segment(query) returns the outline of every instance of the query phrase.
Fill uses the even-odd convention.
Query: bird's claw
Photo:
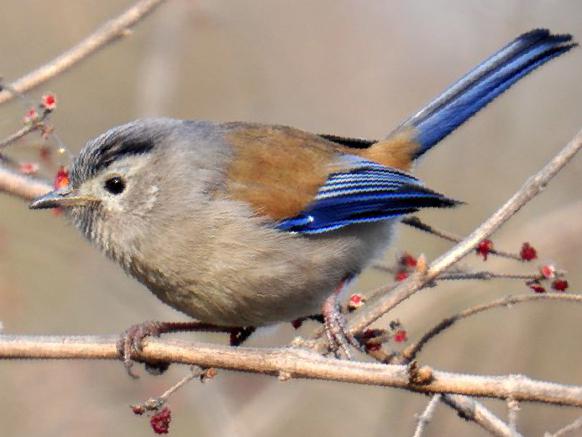
[[[147,321],[142,323],[130,326],[124,333],[122,333],[117,343],[117,350],[129,375],[133,378],[138,378],[139,376],[132,369],[134,363],[133,356],[140,353],[143,349],[143,341],[146,337],[151,336],[159,337],[161,333],[161,326],[159,322],[153,321]]]
[[[338,359],[343,354],[348,360],[352,360],[353,356],[350,350],[350,346],[358,350],[361,350],[361,345],[354,336],[350,333],[345,324],[345,320],[343,316],[336,307],[332,314],[325,318],[324,325],[325,334],[328,340],[330,349]]]
[[[324,329],[329,345],[329,347],[336,357],[340,358],[342,353],[349,360],[353,359],[350,349],[351,346],[358,350],[361,350],[361,345],[358,341],[349,331],[345,323],[345,319],[340,310],[337,300],[337,296],[344,285],[343,282],[335,292],[328,297],[324,302],[322,310]]]

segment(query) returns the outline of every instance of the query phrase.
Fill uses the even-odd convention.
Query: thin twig
[[[512,432],[509,425],[504,422],[496,416],[481,403],[466,396],[460,395],[444,394],[441,400],[449,407],[455,410],[461,418],[475,423],[492,434],[497,436],[508,437],[522,437]],[[366,351],[367,355],[384,364],[394,364],[398,358],[401,358],[400,354],[394,352],[388,353],[381,348],[379,349],[370,349]]]
[[[462,237],[447,231],[442,230],[426,223],[416,216],[403,218],[402,223],[407,225],[413,228],[433,235],[450,242],[458,243],[462,241]],[[490,249],[489,254],[512,259],[520,261],[524,261],[519,255],[495,249]]]
[[[162,402],[166,402],[169,397],[174,393],[181,388],[186,384],[194,379],[198,379],[202,377],[207,370],[208,369],[203,369],[196,366],[193,366],[190,373],[164,392],[164,393],[155,399],[161,400]]]
[[[134,412],[136,412],[153,411],[159,410],[166,403],[170,396],[194,379],[199,379],[203,382],[214,377],[215,373],[214,369],[204,369],[197,366],[192,366],[190,373],[176,383],[159,396],[150,398],[141,404],[136,404],[131,406]]]
[[[444,394],[441,400],[449,407],[455,410],[461,418],[475,423],[492,434],[497,436],[508,437],[519,437],[519,435],[512,432],[509,425],[504,422],[496,416],[481,403],[466,396],[460,395]],[[381,348],[379,349],[370,349],[366,351],[367,355],[384,364],[395,364],[400,355],[395,352],[388,353]]]
[[[442,394],[435,394],[430,400],[422,414],[418,418],[418,422],[413,437],[421,437],[430,421],[431,421],[435,410],[441,398]]]
[[[26,125],[20,129],[16,132],[12,134],[0,141],[0,150],[7,147],[12,144],[21,139],[27,135],[37,130],[43,129],[44,125],[43,123],[51,112],[52,111],[43,111],[40,115],[38,119],[31,122]]]
[[[438,281],[447,280],[486,280],[500,279],[519,280],[537,280],[542,279],[545,277],[539,273],[531,274],[520,274],[498,273],[486,271],[478,271],[480,272],[454,273],[444,273],[438,277]]]
[[[488,303],[474,306],[444,319],[429,330],[416,342],[410,344],[394,362],[407,363],[414,360],[427,343],[460,320],[467,318],[482,312],[496,308],[509,307],[520,303],[538,301],[546,301],[550,300],[582,303],[582,294],[536,294],[531,293],[514,296],[506,296]]]
[[[134,26],[165,0],[140,0],[116,18],[110,20],[93,33],[73,47],[46,64],[29,73],[10,84],[10,88],[19,93],[24,93],[34,88],[67,70],[100,49],[126,35],[129,29]],[[14,98],[15,94],[6,89],[0,92],[0,105]]]
[[[510,427],[480,403],[470,397],[459,395],[448,394],[442,396],[442,402],[456,410],[461,418],[474,422],[493,435],[501,437],[521,437],[521,434],[512,432]]]
[[[28,176],[23,175],[5,167],[0,165],[0,192],[4,192],[11,195],[27,201],[33,200],[35,198],[43,195],[52,190],[52,186],[46,181]]]
[[[578,430],[582,429],[582,417],[578,418],[578,419],[564,427],[560,429],[554,433],[551,434],[547,432],[544,435],[544,437],[562,437],[568,434]]]
[[[508,410],[508,422],[513,436],[518,435],[517,426],[518,416],[520,409],[519,402],[513,398],[509,397],[506,401]]]
[[[277,378],[282,372],[294,378],[322,380],[399,388],[421,393],[450,393],[504,399],[511,397],[519,401],[529,401],[582,407],[582,387],[535,380],[522,375],[491,376],[445,372],[422,367],[416,373],[423,376],[423,381],[415,382],[409,366],[350,361],[323,357],[319,354],[308,350],[287,347],[273,348],[230,347],[221,345],[152,338],[144,340],[143,349],[135,358],[147,361],[177,363],[271,375]],[[54,336],[0,335],[0,359],[103,359],[120,360],[116,345],[118,336]]]
[[[488,271],[480,271],[470,272],[457,271],[453,272],[440,274],[438,278],[439,281],[448,280],[488,280],[499,279],[522,280],[531,280],[542,279],[545,277],[538,272],[530,274],[522,274],[500,273]],[[373,268],[387,273],[396,274],[398,269],[378,263],[371,266]]]

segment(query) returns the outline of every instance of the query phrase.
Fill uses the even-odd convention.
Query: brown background
[[[156,115],[221,120],[247,120],[287,124],[313,131],[379,138],[465,71],[518,34],[535,27],[548,27],[557,32],[571,32],[582,40],[582,3],[578,1],[488,1],[445,0],[420,2],[333,0],[210,0],[198,1],[172,0],[137,28],[131,37],[106,49],[32,95],[53,90],[60,104],[53,120],[61,139],[76,153],[87,139],[112,126],[139,117]],[[131,324],[150,319],[178,320],[184,317],[165,306],[85,242],[66,222],[48,213],[29,211],[22,202],[0,195],[0,318],[7,333],[80,334],[118,333]],[[582,53],[579,49],[530,76],[430,154],[416,173],[435,189],[468,203],[458,210],[422,213],[427,221],[465,235],[505,200],[581,127],[582,89]],[[170,400],[173,411],[172,435],[221,436],[364,436],[412,435],[415,418],[427,402],[425,397],[391,389],[302,381],[280,383],[271,378],[222,372],[212,384],[189,386]],[[0,434],[9,436],[116,435],[152,435],[146,420],[134,417],[126,405],[160,393],[187,372],[176,365],[162,377],[145,376],[137,382],[127,378],[120,364],[112,362],[1,362],[0,367]],[[458,325],[428,347],[420,359],[440,369],[491,374],[526,373],[532,377],[582,385],[579,307],[565,304],[537,303],[483,314]],[[0,73],[8,82],[63,51],[128,5],[129,1],[3,0],[0,15]],[[573,290],[580,290],[582,162],[579,158],[494,238],[498,246],[516,251],[524,240],[537,246],[544,261],[553,260],[568,271]],[[450,312],[509,293],[528,292],[522,282],[498,281],[487,284],[446,284],[420,293],[391,315],[402,319],[413,338]],[[527,435],[540,435],[578,417],[580,410],[523,404],[518,428]],[[485,435],[472,424],[466,424],[441,405],[427,435]],[[403,228],[396,246],[433,259],[449,245]],[[18,128],[24,108],[13,102],[0,108],[0,136],[5,136]],[[296,335],[289,326],[280,326],[253,337],[251,345],[281,345]],[[463,265],[515,272],[515,264],[499,261],[483,263],[473,255]],[[392,280],[376,271],[367,273],[356,288],[366,291]],[[21,156],[32,156],[33,137],[18,149]],[[502,402],[486,401],[502,418],[507,414]],[[210,341],[225,341],[223,337],[199,336]],[[300,333],[308,335],[314,325],[307,325]]]

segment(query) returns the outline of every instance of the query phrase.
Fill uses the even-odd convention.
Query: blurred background
[[[428,2],[332,0],[170,0],[135,29],[131,36],[104,50],[30,95],[36,99],[49,90],[56,93],[60,102],[52,120],[60,139],[75,153],[90,138],[115,125],[146,115],[286,124],[316,132],[379,138],[478,62],[522,32],[541,26],[582,39],[582,1],[496,0],[492,1],[440,0]],[[55,334],[112,334],[144,320],[184,320],[184,316],[170,309],[85,242],[71,226],[49,212],[31,212],[22,201],[0,195],[0,317],[6,333]],[[429,154],[416,171],[431,187],[468,203],[453,211],[423,211],[423,220],[464,236],[488,216],[582,127],[582,50],[578,49],[529,76]],[[173,415],[171,436],[411,436],[428,398],[395,389],[292,380],[284,384],[268,377],[221,372],[211,384],[191,384],[169,400]],[[0,362],[0,415],[3,436],[122,435],[153,435],[146,419],[134,416],[127,406],[159,394],[187,373],[188,368],[175,366],[162,376],[144,375],[138,382],[127,377],[121,364],[114,362]],[[579,306],[561,303],[533,303],[485,313],[458,324],[428,346],[419,359],[442,370],[489,374],[524,373],[535,378],[582,385]],[[0,18],[0,74],[8,83],[78,42],[107,19],[128,7],[131,1],[3,0]],[[536,246],[543,262],[554,262],[567,271],[572,290],[580,290],[582,245],[582,161],[579,157],[493,238],[497,247],[516,252],[525,240]],[[522,282],[448,283],[420,292],[382,322],[398,317],[413,340],[445,316],[458,310],[508,294],[529,292]],[[529,436],[554,431],[580,415],[579,409],[522,404],[518,430]],[[402,226],[395,249],[385,255],[388,263],[404,250],[434,259],[450,245]],[[449,408],[440,405],[426,435],[487,435],[474,424],[464,422]],[[250,346],[284,345],[297,334],[287,325],[264,330],[250,339]],[[0,107],[0,137],[19,129],[25,108],[17,101]],[[485,262],[472,254],[461,264],[469,268],[510,272],[535,270],[537,264],[522,266],[493,259]],[[363,293],[393,281],[388,274],[369,270],[354,287]],[[38,155],[35,136],[9,150],[15,158],[32,159]],[[508,415],[503,402],[486,400],[485,404],[505,419]],[[189,335],[206,341],[227,342],[223,336]],[[307,323],[298,333],[307,336],[317,325]],[[52,177],[56,168],[43,168]]]

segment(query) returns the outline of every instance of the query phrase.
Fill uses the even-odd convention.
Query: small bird
[[[455,206],[458,202],[429,189],[409,173],[413,162],[525,75],[575,46],[570,35],[554,35],[543,28],[525,33],[484,61],[383,139],[376,141],[315,134],[289,127],[238,122],[219,123],[161,118],[139,120],[114,128],[88,142],[71,166],[70,185],[32,201],[31,209],[62,207],[82,233],[165,303],[197,320],[192,326],[236,332],[240,341],[256,327],[322,314],[332,347],[347,352],[347,343],[354,343],[343,327],[336,300],[338,292],[388,247],[395,224],[404,216],[422,208]],[[145,335],[187,329],[188,323],[153,323],[129,332],[122,346],[126,362]]]

